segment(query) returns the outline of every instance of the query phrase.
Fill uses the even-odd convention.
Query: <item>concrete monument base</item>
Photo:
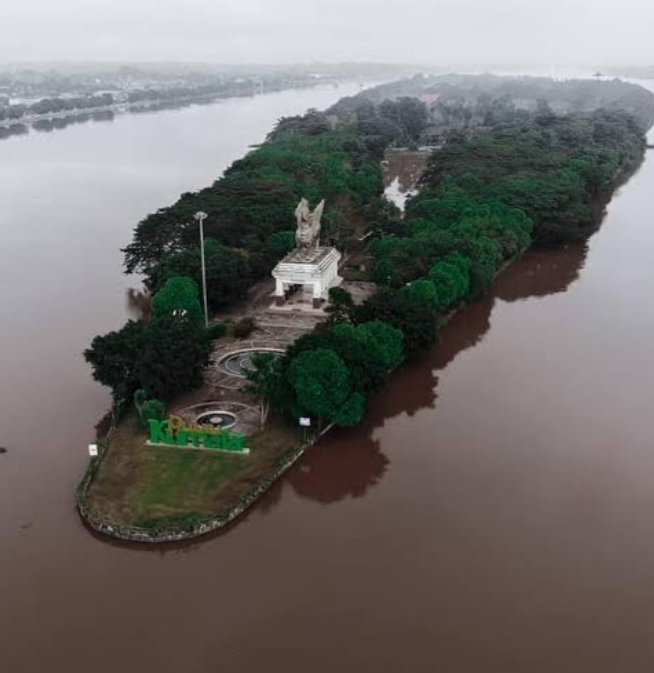
[[[314,308],[319,308],[323,300],[327,300],[329,291],[333,287],[338,286],[343,281],[338,274],[338,268],[341,255],[335,248],[318,247],[307,251],[297,249],[283,259],[274,269],[272,274],[276,282],[275,299],[278,306],[283,305],[287,294],[295,286],[301,286],[310,290],[311,299]]]

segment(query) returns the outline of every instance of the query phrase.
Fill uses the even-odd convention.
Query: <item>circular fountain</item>
[[[210,426],[216,429],[228,429],[236,425],[238,419],[235,414],[222,410],[212,410],[202,413],[196,420],[196,422],[201,425]]]
[[[270,353],[277,357],[283,355],[284,351],[279,349],[264,349],[246,349],[234,351],[223,356],[218,362],[218,367],[223,373],[240,378],[247,378],[247,373],[254,370],[253,357],[259,353]]]

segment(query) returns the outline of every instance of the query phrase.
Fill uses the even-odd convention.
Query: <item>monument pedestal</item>
[[[338,274],[338,266],[342,255],[334,248],[314,248],[306,254],[301,248],[294,251],[283,259],[274,269],[272,274],[276,282],[275,295],[277,305],[284,305],[286,293],[292,286],[301,286],[310,288],[312,302],[314,307],[318,308],[323,300],[327,300],[329,291],[333,287],[340,285],[342,281]]]

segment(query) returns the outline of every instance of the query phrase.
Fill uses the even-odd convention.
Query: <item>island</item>
[[[654,97],[639,87],[623,83],[458,77],[444,82],[421,76],[366,91],[327,110],[281,120],[263,145],[234,164],[212,185],[140,221],[125,252],[125,271],[142,273],[151,296],[151,314],[95,339],[85,354],[96,379],[113,390],[114,403],[108,435],[102,438],[77,493],[78,510],[93,529],[118,538],[143,542],[164,542],[200,536],[223,527],[244,512],[329,429],[359,424],[371,395],[380,394],[396,369],[437,346],[440,331],[457,308],[484,295],[501,271],[532,245],[559,246],[588,237],[600,225],[604,207],[615,190],[640,165],[646,149],[645,134],[654,120]],[[382,165],[389,153],[405,151],[428,153],[416,191],[402,212],[383,196]]]

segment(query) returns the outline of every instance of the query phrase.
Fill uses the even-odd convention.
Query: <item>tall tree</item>
[[[183,319],[198,324],[202,319],[202,310],[199,300],[199,292],[197,283],[193,279],[186,277],[170,277],[152,299],[153,319],[172,318]]]
[[[84,354],[86,360],[92,365],[94,378],[101,383],[110,387],[117,398],[129,397],[138,389],[143,389],[148,397],[168,400],[179,394],[192,390],[202,384],[204,371],[208,363],[211,350],[211,344],[204,330],[188,321],[182,321],[172,318],[163,318],[150,323],[130,321],[120,330],[96,337]]]
[[[281,371],[279,355],[271,352],[259,352],[254,355],[252,359],[253,368],[246,372],[248,382],[245,388],[246,392],[259,398],[261,409],[261,426],[265,425],[270,409],[271,404],[275,399],[280,388]]]
[[[287,376],[295,392],[300,407],[306,409],[308,415],[341,425],[353,425],[359,421],[363,413],[363,400],[359,394],[353,395],[349,371],[341,359],[333,350],[321,348],[311,351],[304,351],[291,361]]]

